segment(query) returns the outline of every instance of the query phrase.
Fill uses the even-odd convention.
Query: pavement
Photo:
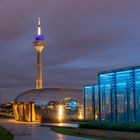
[[[0,120],[0,125],[1,125],[7,129],[12,133],[14,134],[14,140],[91,140],[90,138],[85,138],[70,136],[65,135],[58,133],[53,132],[49,127],[42,127],[41,128],[40,123],[21,123],[14,120],[10,120],[4,119],[6,120]],[[61,126],[70,127],[75,127],[73,128],[77,127],[77,124],[61,123],[63,124],[60,124]],[[53,125],[54,125],[59,127],[59,123],[56,123],[54,124]],[[92,139],[92,140],[96,140],[97,139]],[[43,124],[46,125],[46,124],[47,123]],[[53,124],[51,123],[49,125]]]
[[[77,123],[41,123],[41,126],[54,126],[63,127],[74,128],[78,128],[79,126],[79,124]]]

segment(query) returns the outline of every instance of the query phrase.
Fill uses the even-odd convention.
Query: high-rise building
[[[39,18],[38,16],[38,29],[37,36],[36,34],[33,41],[33,45],[34,45],[37,52],[37,66],[36,81],[36,89],[42,89],[42,52],[46,44],[45,38],[41,33],[40,16]]]

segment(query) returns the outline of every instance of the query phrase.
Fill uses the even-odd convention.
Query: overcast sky
[[[32,44],[33,38],[37,31],[37,17],[40,16],[41,20],[42,31],[47,40],[47,45],[43,53],[43,87],[56,87],[81,88],[85,84],[93,84],[97,82],[97,72],[111,69],[136,65],[140,64],[140,0],[11,0],[13,1],[5,0],[1,0],[0,5],[0,89],[1,99],[4,101],[8,101],[12,100],[20,93],[26,90],[35,88],[36,68],[36,52]]]

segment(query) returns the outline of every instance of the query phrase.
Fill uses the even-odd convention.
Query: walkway
[[[88,138],[82,138],[78,137],[68,136],[62,134],[56,133],[52,131],[47,127],[41,127],[40,124],[32,123],[26,124],[28,123],[17,123],[16,121],[12,120],[0,120],[0,124],[14,134],[14,140],[92,140]]]
[[[74,128],[78,128],[79,126],[79,124],[77,123],[42,123],[41,126],[54,126],[65,127]]]

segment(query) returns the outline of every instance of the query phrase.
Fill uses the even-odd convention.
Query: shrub
[[[140,132],[140,124],[132,123],[112,123],[105,121],[100,121],[102,122],[98,121],[88,121],[86,122],[81,122],[79,125],[79,127],[83,128],[96,129],[111,130],[123,131],[127,131]]]

